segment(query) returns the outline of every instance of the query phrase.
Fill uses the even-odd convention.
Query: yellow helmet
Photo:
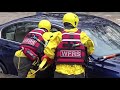
[[[46,20],[41,20],[38,25],[38,28],[44,28],[48,30],[48,33],[51,29],[51,25],[50,21]]]
[[[66,13],[63,17],[63,23],[69,23],[73,25],[73,27],[77,28],[75,27],[77,27],[79,22],[79,18],[76,14],[72,13]]]

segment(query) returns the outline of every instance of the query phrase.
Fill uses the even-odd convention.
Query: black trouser
[[[15,56],[14,57],[13,61],[16,68],[18,72],[18,76],[21,78],[26,78],[27,75],[29,70],[30,70],[32,64],[32,60],[31,62],[28,58],[25,57],[21,57],[19,62],[19,58]],[[18,68],[18,66],[19,66],[19,67]]]
[[[56,72],[54,72],[54,78],[85,78],[85,74],[84,73],[77,75],[71,75],[63,74]]]
[[[55,64],[50,65],[47,69],[43,70],[45,71],[40,71],[36,73],[36,78],[54,78],[54,76]]]
[[[20,62],[20,66],[18,70],[18,66],[19,58],[15,56],[14,57],[14,61],[13,59],[14,63],[14,64],[18,72],[18,76],[21,78],[26,78],[27,75],[29,70],[32,69],[37,70],[38,69],[38,65],[37,67],[35,66],[36,67],[33,66],[31,61],[27,58],[25,57],[21,57]],[[53,64],[49,66],[46,70],[42,71],[38,71],[36,74],[35,78],[53,78],[54,76],[55,65]]]

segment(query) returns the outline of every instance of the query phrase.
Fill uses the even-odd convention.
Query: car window
[[[1,37],[5,39],[11,40],[14,41],[16,39],[14,39],[16,27],[15,25],[11,25],[9,26],[8,26],[2,29]]]
[[[21,23],[17,25],[17,27],[15,31],[15,41],[20,42],[22,42],[26,34],[32,30],[36,28],[37,28],[38,22],[23,22],[21,25]]]
[[[15,41],[20,42],[22,42],[26,34],[30,32],[32,30],[36,28],[37,28],[38,23],[33,23],[35,24],[31,23],[24,23],[24,25],[22,26],[18,26],[20,27],[16,29],[15,36]],[[53,25],[52,25],[51,32],[54,32],[62,30],[57,26]]]
[[[17,22],[19,23],[12,24],[2,29],[2,32],[1,37],[5,39],[12,40],[13,41],[22,42],[23,39],[26,34],[33,29],[37,27],[38,23],[39,22]]]
[[[117,28],[113,26],[108,26],[110,25],[106,26],[105,26],[98,30],[98,28],[96,29],[91,28],[87,29],[84,29],[84,30],[87,34],[93,41],[95,45],[95,50],[94,54],[98,56],[102,56],[116,53],[120,53],[120,34],[119,30],[120,32],[120,27],[117,27]]]
[[[23,40],[26,34],[32,30],[36,28],[37,28],[38,22],[17,22],[19,23],[12,24],[2,29],[2,33],[1,36],[2,38],[14,41],[19,42],[21,43]],[[53,24],[52,27],[51,31],[54,32],[59,31],[62,29],[58,26]]]

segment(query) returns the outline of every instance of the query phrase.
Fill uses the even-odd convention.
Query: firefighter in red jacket
[[[86,33],[82,31],[77,28],[79,21],[79,19],[77,15],[73,13],[66,13],[63,18],[63,25],[64,23],[65,30],[61,32],[55,32],[53,36],[50,40],[48,44],[45,48],[44,51],[45,55],[42,58],[42,60],[47,59],[48,63],[49,62],[54,59],[56,64],[56,67],[54,75],[55,78],[84,78],[85,76],[85,67],[86,63],[88,60],[88,55],[92,54],[94,51],[94,44],[92,40],[88,37]]]
[[[17,51],[16,52],[14,58],[14,64],[18,71],[18,76],[21,78],[26,78],[27,75],[29,70],[30,70],[32,64],[35,60],[39,60],[38,61],[40,60],[38,59],[42,57],[44,52],[43,52],[45,44],[44,37],[42,37],[45,32],[49,32],[51,29],[51,23],[47,20],[41,20],[38,25],[38,28],[35,29],[29,32],[25,37],[22,43],[21,44],[20,48],[22,49]]]

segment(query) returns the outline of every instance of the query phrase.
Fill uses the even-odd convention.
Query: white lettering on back
[[[60,57],[81,57],[81,50],[61,50],[60,53]]]
[[[24,44],[28,44],[34,46],[35,45],[37,41],[36,41],[32,39],[31,39],[28,38],[24,39],[22,43]]]

